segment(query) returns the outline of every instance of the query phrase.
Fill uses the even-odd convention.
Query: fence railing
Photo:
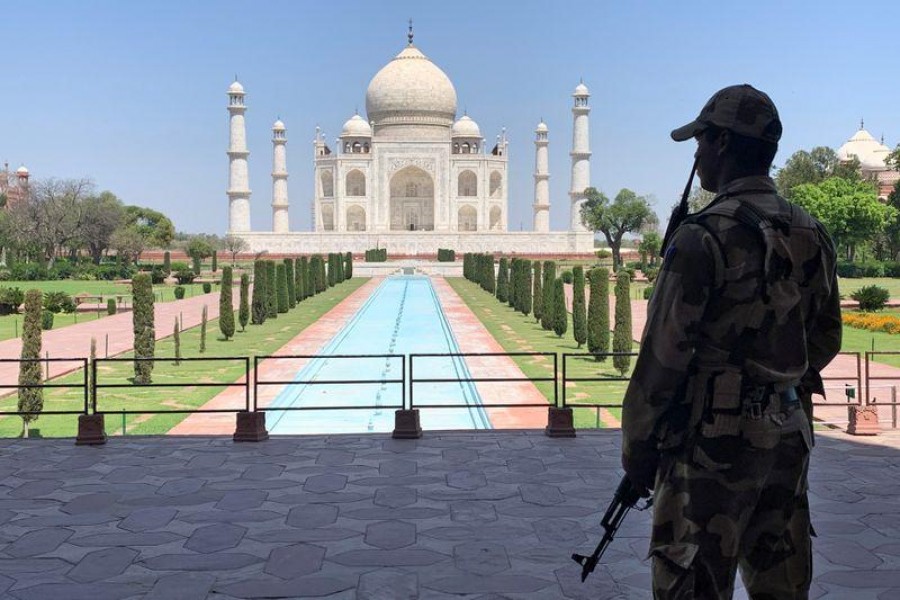
[[[247,411],[251,410],[250,385],[250,357],[202,357],[180,358],[170,357],[136,358],[95,358],[91,373],[92,409],[94,414],[127,414],[232,413],[239,411]],[[188,408],[154,409],[140,408],[135,410],[123,407],[115,410],[103,410],[100,404],[101,390],[145,388],[183,388],[186,387],[231,387],[244,388],[244,408]],[[137,383],[133,382],[112,384],[98,382],[98,373],[104,364],[147,362],[166,363],[173,363],[177,360],[181,362],[241,362],[245,365],[243,381],[221,382],[199,381],[188,381]]]
[[[404,355],[390,354],[367,354],[335,355],[271,355],[254,357],[253,366],[253,411],[294,411],[317,410],[404,409],[406,404],[406,368]],[[400,385],[400,404],[347,405],[260,406],[259,397],[259,387],[264,386],[283,386],[352,385],[376,385]],[[260,362],[267,360],[281,360],[358,361],[368,359],[385,359],[386,363],[382,375],[390,369],[390,362],[395,359],[400,359],[400,378],[356,379],[313,378],[284,380],[280,379],[261,379],[259,372]],[[316,365],[320,369],[325,365]]]
[[[558,406],[558,357],[557,353],[531,352],[491,352],[489,353],[417,353],[409,355],[409,408],[439,408],[443,409],[458,408],[466,408],[467,405],[443,403],[428,403],[415,405],[415,384],[464,383],[471,383],[552,382],[553,386],[553,406]],[[465,358],[518,357],[536,357],[540,356],[552,358],[553,366],[553,377],[471,377],[472,367],[466,363]],[[415,377],[415,365],[418,360],[420,364],[428,359],[447,358],[454,360],[454,368],[470,376],[448,377]],[[481,404],[485,408],[533,408],[540,405],[533,403],[499,403]]]
[[[621,408],[623,393],[618,402],[573,402],[569,400],[568,382],[599,383],[626,383],[630,380],[630,376],[620,375],[604,375],[589,377],[570,375],[570,364],[573,359],[589,359],[599,365],[598,359],[603,360],[628,356],[630,361],[637,356],[636,352],[585,353],[562,353],[562,408],[576,408],[591,409],[595,411],[595,427],[600,428],[601,424],[600,413],[602,409]]]
[[[24,363],[38,363],[49,371],[49,363],[77,363],[79,366],[72,370],[82,369],[83,379],[80,383],[48,383],[44,382],[37,384],[0,384],[0,390],[41,389],[65,388],[70,389],[82,389],[83,403],[81,410],[54,410],[28,411],[8,411],[0,409],[0,416],[13,415],[23,416],[28,415],[75,415],[88,414],[89,408],[88,358],[44,358],[30,359],[0,358],[0,364],[16,363],[20,365]]]

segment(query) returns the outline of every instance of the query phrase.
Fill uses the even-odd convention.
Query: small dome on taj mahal
[[[284,131],[285,129],[285,125],[280,119],[275,121],[272,128],[277,131]]]
[[[229,93],[238,94],[243,94],[244,90],[243,86],[236,80],[229,86]]]
[[[585,86],[582,80],[576,87],[573,93],[573,96],[589,96],[590,94],[589,90],[586,85]]]
[[[359,114],[356,114],[345,122],[342,128],[341,137],[372,137],[372,129],[369,123],[364,120]]]
[[[476,122],[467,115],[464,115],[454,123],[451,129],[451,137],[481,137],[480,129]]]

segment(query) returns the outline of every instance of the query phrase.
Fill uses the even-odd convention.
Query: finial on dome
[[[408,43],[411,47],[413,44],[413,40],[414,36],[413,29],[413,22],[412,18],[409,19],[408,36]]]
[[[861,118],[860,125],[860,130],[863,130],[864,128],[864,120],[865,119]]]

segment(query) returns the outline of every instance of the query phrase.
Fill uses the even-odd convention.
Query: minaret
[[[273,215],[273,233],[289,233],[289,223],[288,208],[289,204],[287,182],[288,176],[286,164],[286,141],[285,127],[282,121],[278,120],[273,124],[273,169],[272,173],[273,187],[272,205]]]
[[[246,142],[246,132],[244,115],[246,108],[244,101],[245,92],[243,87],[236,79],[229,88],[228,93],[229,100],[228,109],[230,120],[230,140],[228,153],[229,159],[229,184],[227,192],[229,200],[229,232],[251,232],[250,221],[250,200],[251,192],[249,188],[248,159],[249,154]]]
[[[549,188],[548,127],[542,120],[536,128],[535,150],[534,195],[533,214],[533,232],[549,232],[549,211],[550,207]]]
[[[585,200],[584,190],[590,186],[590,165],[589,118],[590,108],[588,104],[589,91],[582,81],[575,89],[573,94],[574,102],[572,110],[574,122],[573,129],[573,145],[570,154],[572,161],[571,188],[569,193],[571,201],[570,231],[587,231],[587,228],[582,225],[580,215],[580,209]]]

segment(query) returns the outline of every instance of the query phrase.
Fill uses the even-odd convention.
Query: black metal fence
[[[13,363],[18,364],[34,362],[45,366],[49,372],[49,363],[77,363],[79,366],[72,370],[82,369],[83,379],[80,383],[72,383],[68,384],[56,383],[23,384],[18,382],[14,385],[10,384],[0,384],[0,390],[43,389],[63,388],[68,389],[81,389],[83,394],[83,407],[79,410],[54,410],[28,411],[7,411],[0,409],[0,416],[13,415],[23,416],[28,415],[75,415],[88,414],[89,408],[88,358],[47,358],[29,359],[1,358],[0,364],[6,364]]]
[[[557,385],[558,378],[557,355],[553,353],[531,352],[494,352],[492,353],[417,353],[409,355],[409,409],[416,408],[414,390],[416,384],[467,383],[474,383],[547,382],[553,382],[553,405],[558,407],[558,398]],[[553,377],[477,377],[465,376],[444,378],[428,377],[415,377],[415,364],[417,360],[420,364],[427,359],[446,358],[453,360],[463,359],[457,366],[457,370],[470,375],[470,369],[464,359],[469,358],[518,357],[535,357],[539,356],[552,357],[553,365]],[[509,402],[511,403],[493,403],[481,405],[485,408],[534,408],[539,405],[532,403]],[[460,409],[465,405],[442,403],[419,403],[418,408]]]
[[[271,355],[254,357],[253,368],[253,411],[300,411],[317,410],[404,409],[406,404],[406,369],[404,355],[390,354],[356,354],[352,355]],[[259,399],[259,386],[368,385],[377,385],[400,385],[400,404],[354,405],[319,405],[285,406],[276,405],[260,406]],[[386,361],[384,373],[391,370],[390,362],[395,359],[400,359],[400,378],[358,379],[313,379],[269,380],[259,378],[259,367],[261,362],[267,360],[330,360],[347,361],[373,359],[382,359]]]

